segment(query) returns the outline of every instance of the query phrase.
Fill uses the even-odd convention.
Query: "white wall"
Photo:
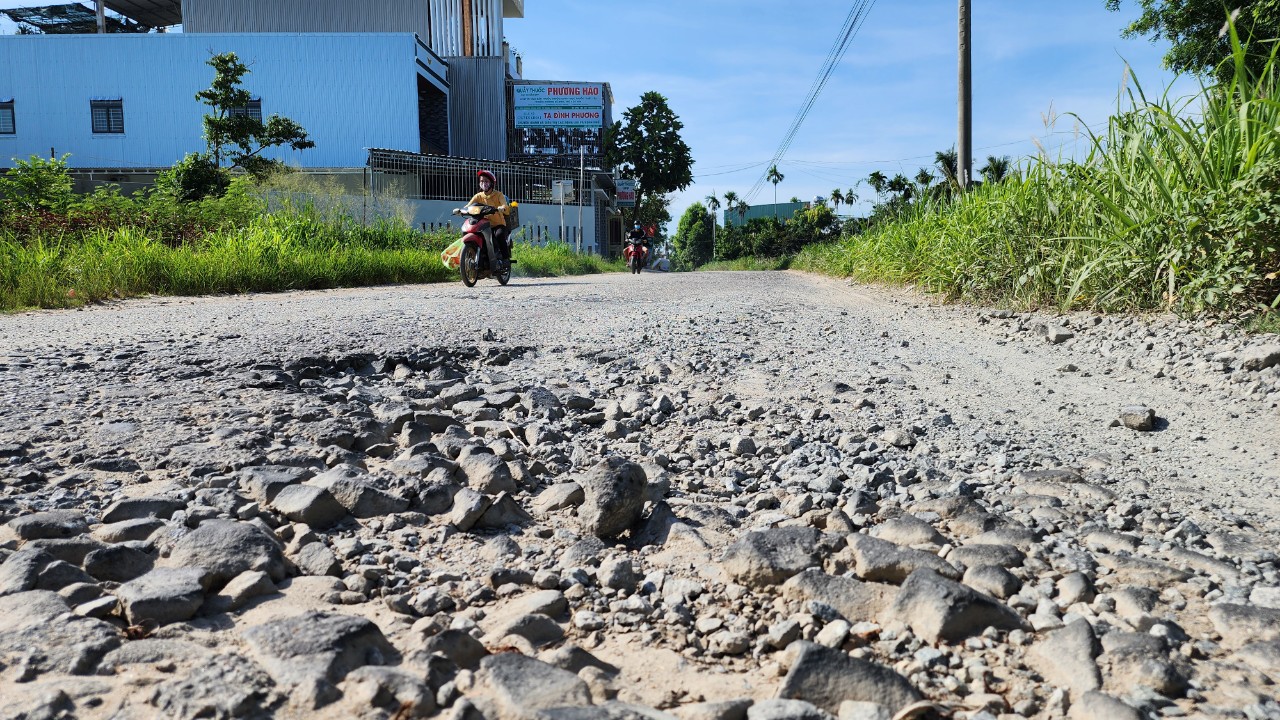
[[[560,205],[522,204],[518,206],[520,227],[515,230],[513,237],[518,242],[541,244],[544,230],[553,241],[560,237]],[[425,223],[428,228],[448,225],[461,228],[462,219],[451,214],[452,210],[465,204],[466,198],[457,201],[407,200],[396,199],[388,202],[397,205],[403,203],[412,208],[414,225],[420,227]],[[585,227],[583,234],[583,252],[600,254],[595,235],[595,212],[589,205],[582,208],[582,222]],[[575,238],[573,229],[578,225],[578,207],[566,205],[564,211],[565,231],[568,242]]]

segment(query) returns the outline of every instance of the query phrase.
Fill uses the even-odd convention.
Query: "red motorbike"
[[[632,274],[639,274],[644,265],[648,253],[648,249],[643,242],[629,239],[623,254],[629,268]]]
[[[494,227],[487,218],[498,212],[498,208],[486,205],[469,204],[465,207],[453,210],[453,215],[460,215],[466,218],[462,227],[464,245],[459,260],[459,269],[462,281],[466,287],[473,287],[480,279],[495,278],[504,286],[510,281],[512,260],[504,260],[504,255],[495,244]]]

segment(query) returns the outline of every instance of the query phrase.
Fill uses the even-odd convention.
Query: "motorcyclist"
[[[640,223],[636,222],[627,236],[628,249],[624,253],[628,260],[632,254],[640,254],[642,263],[646,257],[648,252],[647,244],[648,240],[647,234],[643,229]]]
[[[495,248],[501,253],[503,262],[510,262],[512,249],[509,234],[509,230],[506,226],[506,218],[510,210],[507,200],[503,194],[496,189],[497,179],[494,173],[487,170],[479,170],[477,173],[480,190],[470,199],[469,204],[493,206],[499,210],[486,218],[492,228]]]

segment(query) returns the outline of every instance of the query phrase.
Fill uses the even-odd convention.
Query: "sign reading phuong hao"
[[[558,84],[520,84],[514,86],[514,106],[518,108],[537,107],[562,107],[603,108],[603,93],[602,86],[598,84]]]

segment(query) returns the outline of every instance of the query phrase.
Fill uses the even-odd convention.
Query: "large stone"
[[[434,715],[436,708],[435,697],[431,688],[420,674],[397,668],[374,666],[365,666],[348,673],[344,686],[346,698],[361,708],[378,707],[392,714],[392,718],[424,718]]]
[[[270,504],[276,510],[294,522],[301,522],[318,529],[325,529],[337,523],[347,515],[347,510],[325,489],[309,485],[288,485],[280,490]]]
[[[506,462],[491,453],[474,453],[460,458],[457,471],[458,481],[479,492],[491,495],[503,492],[516,492],[517,486]]]
[[[276,690],[270,676],[257,664],[245,657],[233,654],[222,654],[205,659],[177,676],[156,685],[148,694],[148,702],[158,710],[158,717],[175,718],[272,718],[284,699]]]
[[[115,593],[130,624],[138,625],[148,621],[162,625],[187,620],[194,616],[203,603],[207,586],[207,573],[201,568],[182,567],[178,568],[158,568],[117,588]]]
[[[534,720],[538,711],[569,706],[589,706],[592,700],[588,685],[576,675],[538,660],[515,653],[504,653],[483,658],[476,676],[476,686],[470,696],[491,720]]]
[[[214,613],[238,610],[254,598],[277,592],[277,588],[267,573],[260,571],[246,571],[232,579],[217,593],[208,597],[202,609],[203,613]]]
[[[309,612],[302,615],[272,621],[243,630],[242,636],[275,681],[290,688],[299,704],[315,709],[328,704],[341,696],[336,686],[352,670],[367,665],[381,665],[396,662],[398,655],[377,626],[367,619],[349,615]]]
[[[21,540],[26,541],[46,539],[71,538],[89,531],[83,512],[68,510],[55,510],[20,516],[9,521],[8,525]]]
[[[171,498],[159,497],[122,498],[113,503],[104,510],[100,522],[108,524],[151,517],[168,519],[178,510],[184,507],[185,503]]]
[[[462,488],[454,495],[452,507],[447,516],[449,522],[455,526],[459,531],[465,532],[471,530],[484,515],[493,502],[489,497],[469,488]]]
[[[1138,405],[1129,405],[1121,408],[1119,420],[1124,427],[1139,431],[1149,431],[1153,429],[1156,417],[1155,411],[1149,407]]]
[[[578,480],[586,498],[579,509],[579,516],[585,531],[602,538],[613,538],[637,524],[641,518],[644,504],[647,481],[645,473],[641,466],[617,457],[610,457],[595,466]]]
[[[0,597],[0,658],[24,657],[29,672],[38,675],[50,672],[77,675],[93,674],[106,654],[120,646],[123,638],[116,628],[99,620],[69,615],[70,609],[62,598],[50,591],[34,590]]]
[[[1072,706],[1068,715],[1069,720],[1142,720],[1143,716],[1140,712],[1112,696],[1096,691],[1085,692]]]
[[[962,584],[941,576],[929,569],[920,569],[911,574],[903,584],[892,608],[893,614],[926,641],[933,643],[943,640],[954,642],[982,633],[988,627],[1004,630],[1022,629],[1025,625],[1019,615],[1007,606],[992,598]]]
[[[727,548],[720,562],[724,569],[736,582],[751,587],[759,587],[781,583],[804,570],[819,565],[821,561],[820,544],[821,534],[813,527],[788,526],[748,532]]]
[[[853,622],[874,620],[890,607],[897,591],[896,587],[885,584],[865,582],[854,578],[830,575],[816,568],[803,571],[786,581],[782,588],[783,595],[788,598],[805,602],[815,601],[834,608],[845,618]]]
[[[1073,697],[1080,697],[1083,693],[1101,688],[1102,679],[1096,660],[1100,652],[1100,647],[1091,625],[1084,620],[1077,620],[1042,637],[1033,644],[1027,655],[1028,664],[1051,684],[1069,690]]]
[[[921,699],[921,695],[906,678],[890,668],[876,663],[852,657],[842,651],[803,641],[797,641],[787,648],[787,653],[792,659],[790,667],[777,692],[779,698],[805,700],[830,713],[838,713],[841,703],[848,700],[877,702],[896,712],[903,707]]]
[[[495,646],[505,637],[511,635],[522,637],[535,647],[539,647],[558,642],[564,639],[565,634],[563,628],[548,616],[538,613],[531,613],[516,617],[498,624],[485,636],[485,641]]]
[[[39,548],[25,548],[6,558],[0,565],[0,596],[3,596],[35,589],[41,571],[56,559]]]
[[[300,483],[314,476],[314,472],[309,468],[286,466],[257,466],[245,468],[241,472],[240,485],[251,498],[262,504],[270,503],[283,488]]]
[[[919,569],[929,569],[945,577],[958,580],[961,576],[960,571],[933,553],[900,546],[894,543],[865,535],[856,533],[848,536],[848,545],[856,561],[855,571],[862,579],[876,582],[901,583]]]
[[[163,567],[201,567],[206,570],[212,587],[218,588],[237,575],[250,570],[259,570],[267,573],[273,581],[279,582],[286,577],[286,568],[281,548],[277,540],[256,524],[226,520],[209,520],[178,540],[167,557],[158,564]]]
[[[1207,616],[1223,639],[1223,644],[1230,648],[1237,648],[1249,643],[1280,640],[1280,610],[1255,606],[1227,603],[1212,606]]]
[[[756,702],[747,711],[746,720],[835,720],[833,715],[804,700],[786,699],[768,699]]]
[[[474,670],[478,668],[480,660],[489,654],[485,646],[479,641],[463,630],[455,629],[448,629],[428,638],[423,645],[423,649],[427,654],[436,653],[442,654],[455,664],[458,668],[470,670]]]
[[[541,513],[546,513],[570,507],[581,505],[585,500],[585,495],[581,487],[575,482],[565,482],[551,485],[538,494],[532,503],[531,507],[534,512]]]
[[[1250,643],[1242,648],[1236,653],[1236,657],[1251,666],[1274,679],[1280,678],[1280,641],[1267,641]]]
[[[367,482],[368,475],[363,469],[350,465],[340,465],[307,481],[307,484],[327,490],[338,502],[357,518],[371,518],[402,512],[408,508],[409,500],[385,491]]]
[[[524,526],[532,523],[533,519],[520,505],[510,493],[504,492],[494,498],[484,513],[476,522],[474,527],[485,529],[499,529],[511,526]]]
[[[158,530],[166,525],[165,521],[154,517],[147,517],[96,526],[90,535],[94,538],[105,543],[116,543],[134,541],[143,541],[147,539]]]
[[[318,541],[308,543],[302,546],[293,559],[298,568],[303,574],[314,576],[341,576],[341,565],[333,551],[323,543]]]
[[[1026,559],[1025,553],[1010,545],[990,544],[976,544],[958,547],[951,550],[946,559],[949,564],[966,568],[985,566],[996,566],[1004,568],[1020,567]]]
[[[946,542],[945,538],[929,523],[912,515],[904,515],[897,518],[890,519],[871,529],[870,534],[874,537],[901,545],[917,545],[924,544],[941,545]]]
[[[85,558],[84,569],[97,580],[122,583],[130,581],[150,571],[155,563],[155,558],[141,549],[127,545],[118,544],[90,552]]]
[[[1261,371],[1280,364],[1280,345],[1272,345],[1249,348],[1243,351],[1239,358],[1239,367],[1244,370]]]

